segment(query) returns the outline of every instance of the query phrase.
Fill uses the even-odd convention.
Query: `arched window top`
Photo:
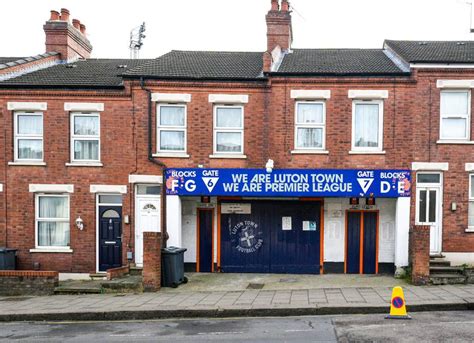
[[[146,204],[143,208],[143,210],[156,210],[156,207],[152,204]]]
[[[104,218],[120,218],[120,216],[118,212],[114,210],[110,209],[110,210],[105,211],[102,216]]]

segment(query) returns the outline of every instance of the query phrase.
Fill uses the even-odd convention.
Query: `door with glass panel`
[[[430,226],[430,254],[441,254],[442,230],[442,222],[441,218],[442,202],[442,195],[441,174],[437,173],[423,173],[417,175],[417,189],[416,224],[419,225],[423,225]]]

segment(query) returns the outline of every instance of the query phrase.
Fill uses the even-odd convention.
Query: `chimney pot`
[[[84,24],[80,24],[80,30],[81,32],[85,37],[86,33],[86,26]]]
[[[51,9],[50,14],[51,12],[50,21],[56,21],[60,19],[60,15],[58,11],[52,10]]]
[[[78,30],[80,30],[80,24],[81,26],[80,20],[76,19],[73,19],[72,22],[73,26]]]
[[[61,11],[61,15],[60,17],[62,21],[70,22],[69,21],[70,13],[68,9],[62,8]]]
[[[278,0],[271,0],[271,11],[279,11],[279,7]]]
[[[289,10],[289,2],[286,0],[282,0],[281,9],[282,12],[288,12]]]

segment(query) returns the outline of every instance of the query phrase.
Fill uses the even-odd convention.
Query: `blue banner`
[[[165,174],[167,195],[193,196],[241,196],[264,197],[382,197],[386,198],[407,197],[411,196],[411,175],[409,170],[323,170],[299,169],[275,170],[268,172],[264,169],[166,169]]]

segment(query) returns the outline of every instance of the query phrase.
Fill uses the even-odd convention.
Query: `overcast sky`
[[[92,57],[129,57],[128,47],[130,30],[145,21],[147,30],[141,57],[148,58],[156,57],[173,49],[189,50],[262,51],[266,48],[266,29],[264,17],[270,6],[270,0],[25,0],[13,1],[3,1],[0,16],[1,41],[0,56],[29,56],[44,52],[44,34],[42,26],[49,17],[49,10],[65,7],[70,10],[72,18],[77,18],[87,26],[88,36],[94,48]],[[470,21],[470,7],[465,0],[294,0],[290,2],[295,10],[293,14],[294,48],[338,48],[342,47],[381,48],[384,39],[461,40],[473,39],[474,35],[469,33]]]

